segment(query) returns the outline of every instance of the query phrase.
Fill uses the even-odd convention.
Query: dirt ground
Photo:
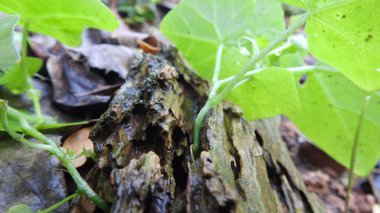
[[[310,142],[298,129],[292,122],[283,117],[281,127],[281,133],[283,138],[286,142],[289,150],[298,168],[307,187],[310,191],[315,192],[328,208],[329,212],[336,213],[344,212],[345,205],[346,191],[345,187],[348,180],[348,174],[347,169],[340,165],[321,150]],[[373,172],[370,177],[365,179],[357,177],[355,180],[354,189],[351,194],[350,205],[350,212],[355,213],[369,213],[373,212],[373,207],[379,197],[375,195],[379,193],[379,189],[374,180],[378,178],[379,170],[379,165]]]

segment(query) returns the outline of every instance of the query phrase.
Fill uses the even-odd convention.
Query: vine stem
[[[58,208],[67,202],[80,196],[80,194],[79,193],[75,193],[69,196],[57,203],[46,209],[39,211],[37,212],[40,213],[47,213],[51,212],[56,209]]]
[[[39,149],[47,151],[52,152],[52,147],[44,144],[40,144],[34,143],[26,139],[20,134],[17,133],[17,132],[10,128],[7,117],[7,105],[5,101],[1,100],[0,101],[0,122],[5,131],[15,140],[18,141],[22,144],[30,148]]]
[[[31,20],[26,20],[24,26],[23,25],[22,44],[21,65],[23,72],[24,76],[23,76],[27,84],[27,96],[32,100],[35,112],[37,116],[39,123],[43,123],[44,119],[42,115],[41,108],[39,100],[42,93],[34,88],[33,82],[29,74],[27,62],[27,50],[28,45],[27,42],[29,33],[30,21]]]
[[[216,56],[216,60],[215,65],[214,72],[212,80],[213,86],[215,86],[215,83],[216,85],[219,79],[219,76],[221,68],[221,64],[223,53],[223,48],[224,48],[223,44],[220,44],[218,48]]]
[[[364,121],[365,115],[371,102],[372,97],[371,96],[367,96],[364,101],[364,102],[359,119],[356,130],[353,147],[352,146],[351,158],[349,174],[349,179],[346,191],[345,208],[345,213],[349,213],[349,207],[350,195],[352,191],[353,186],[353,182],[354,172],[356,162],[358,145],[359,145],[361,130],[362,132],[362,128]]]
[[[209,96],[209,98],[199,113],[195,121],[194,130],[194,142],[192,148],[193,155],[196,157],[200,157],[200,148],[201,150],[199,139],[200,130],[204,120],[209,110],[210,110],[223,100],[231,90],[245,78],[246,73],[250,71],[256,64],[263,59],[280,44],[296,31],[299,28],[305,24],[310,14],[305,13],[301,18],[291,25],[266,47],[263,49],[244,66],[233,78],[220,93],[213,96]]]
[[[58,158],[61,163],[67,170],[73,179],[77,186],[77,190],[79,194],[84,195],[88,197],[98,206],[103,210],[107,212],[108,210],[108,205],[100,196],[96,194],[88,184],[81,176],[72,163],[70,157],[61,149],[56,145],[54,141],[44,135],[32,127],[26,122],[20,121],[25,133],[31,136],[44,143],[50,144],[54,144],[55,148],[52,153],[54,155]]]
[[[80,195],[85,195],[91,199],[97,206],[106,212],[108,212],[109,208],[107,203],[98,195],[96,194],[88,184],[81,176],[72,163],[70,157],[64,150],[57,146],[55,142],[41,133],[29,124],[27,121],[18,111],[11,108],[8,108],[7,104],[4,100],[0,100],[0,121],[3,127],[13,139],[22,143],[32,148],[42,149],[48,151],[53,155],[57,157],[60,162],[67,170],[73,179],[77,186],[77,193]],[[19,121],[24,133],[28,135],[33,137],[41,142],[43,144],[33,143],[27,140],[21,135],[17,133],[9,127],[7,116],[9,115],[15,118]]]

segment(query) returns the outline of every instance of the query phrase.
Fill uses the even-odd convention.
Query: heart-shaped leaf
[[[25,78],[22,76],[24,76],[24,72],[21,64],[15,64],[14,66],[0,75],[0,85],[6,86],[9,90],[16,94],[20,94],[27,90],[28,85]],[[26,61],[29,75],[29,77],[31,77],[41,68],[42,64],[42,60],[41,60],[37,58],[28,57]]]
[[[360,87],[368,91],[374,91],[380,89],[380,15],[379,11],[380,5],[380,1],[376,0],[355,1],[351,0],[322,1],[320,0],[283,0],[281,1],[305,9],[310,15],[306,27],[306,31],[308,35],[308,41],[311,53],[320,60],[334,67],[340,71],[352,81]]]
[[[0,0],[0,11],[13,14],[17,14],[21,16],[20,24],[24,25],[26,21],[30,22],[30,30],[39,33],[51,36],[68,45],[75,46],[80,45],[82,31],[86,28],[96,28],[111,31],[115,29],[119,26],[119,23],[111,11],[99,0],[78,0],[69,2],[66,0],[20,0],[14,1],[4,0]]]
[[[371,95],[373,99],[369,109],[366,114],[359,142],[359,147],[357,151],[357,162],[355,167],[355,171],[358,175],[367,176],[374,167],[380,158],[380,98],[379,94],[367,92],[359,88],[340,73],[326,70],[314,70],[306,73],[296,73],[295,76],[297,81],[306,74],[307,78],[304,85],[299,85],[298,89],[302,106],[300,111],[293,113],[287,114],[306,135],[318,146],[343,165],[349,168],[351,157],[352,146],[362,106],[366,96]]]
[[[15,48],[13,40],[14,29],[17,24],[19,20],[19,16],[15,15],[3,15],[5,16],[0,17],[0,70],[3,70],[17,62],[19,59],[19,55],[16,48]]]

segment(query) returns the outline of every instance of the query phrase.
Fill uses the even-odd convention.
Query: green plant
[[[0,99],[0,130],[5,131],[15,140],[30,148],[46,150],[58,158],[61,163],[67,170],[77,185],[77,192],[51,207],[39,212],[50,212],[57,208],[66,202],[81,195],[87,196],[104,211],[108,211],[108,205],[100,196],[96,194],[78,172],[71,162],[73,156],[66,150],[60,147],[53,141],[40,132],[41,129],[59,128],[68,126],[85,124],[88,122],[82,122],[62,124],[58,123],[53,119],[43,115],[39,104],[40,92],[33,87],[32,76],[39,70],[42,64],[41,60],[34,58],[27,57],[27,46],[29,30],[35,32],[55,37],[62,42],[69,45],[79,45],[81,40],[81,34],[84,28],[91,27],[107,30],[113,30],[118,27],[119,23],[112,13],[100,0],[80,0],[68,3],[63,0],[28,0],[12,1],[0,0],[0,11],[14,15],[5,15],[0,20],[0,51],[1,55],[0,62],[0,68],[2,71],[0,78],[0,85],[6,86],[12,92],[16,94],[26,93],[33,103],[35,114],[29,115],[20,110],[9,107],[6,101]],[[23,28],[22,49],[21,62],[17,64],[13,65],[19,58],[17,51],[14,46],[13,42],[13,31],[19,20]],[[30,208],[24,205],[17,205],[8,210],[11,212],[31,212]],[[41,142],[39,143],[33,143],[24,136],[30,136]],[[85,152],[80,155],[91,155],[91,153]]]
[[[380,14],[375,10],[380,6],[380,2],[375,0],[356,1],[352,0],[327,1],[311,0],[287,0],[281,1],[302,9],[304,13],[296,17],[292,17],[290,26],[285,31],[284,20],[280,2],[272,0],[218,0],[184,0],[166,16],[161,25],[161,30],[176,46],[201,77],[212,82],[208,99],[195,120],[193,152],[196,158],[200,153],[199,132],[207,112],[224,99],[236,103],[242,107],[246,119],[252,120],[284,114],[291,118],[304,133],[321,148],[345,166],[349,166],[351,157],[346,152],[353,147],[356,125],[360,117],[361,103],[365,96],[371,95],[373,100],[364,118],[360,143],[357,152],[357,165],[354,172],[365,177],[380,158],[380,93],[375,91],[380,89],[380,62],[379,58],[380,40]],[[305,24],[308,47],[294,34]],[[304,58],[309,52],[320,61],[311,66],[304,66]],[[306,82],[298,83],[307,75]]]
[[[363,120],[364,116],[366,113],[371,102],[371,96],[367,96],[365,99],[361,112],[357,127],[355,134],[354,143],[351,154],[351,160],[350,165],[349,178],[346,191],[347,193],[345,203],[345,213],[348,213],[350,208],[349,209],[350,196],[352,191],[354,174],[353,174],[355,166],[356,166],[356,157],[357,151],[359,144],[361,132],[363,124]]]
[[[13,43],[13,39],[14,29],[17,24],[20,18],[16,15],[6,15],[1,18],[0,19],[0,52],[0,70],[3,70],[7,68],[15,63],[19,60],[19,56],[15,47]]]
[[[124,12],[128,15],[125,19],[125,21],[129,24],[131,24],[142,23],[146,21],[154,21],[156,17],[156,7],[155,5],[161,1],[159,0],[122,0],[124,1],[119,1],[118,5],[118,9],[120,12]]]

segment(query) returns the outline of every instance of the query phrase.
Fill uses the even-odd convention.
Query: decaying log
[[[94,127],[90,136],[94,143],[99,159],[98,169],[92,170],[90,179],[97,191],[112,204],[111,212],[270,212],[325,212],[324,208],[314,194],[310,194],[305,187],[278,132],[278,123],[276,119],[254,122],[248,122],[243,119],[239,108],[227,103],[220,104],[209,113],[201,132],[202,153],[200,159],[193,159],[190,150],[195,116],[206,99],[208,85],[189,72],[176,56],[157,56],[145,55],[130,71],[126,81],[115,97],[108,110]],[[75,208],[79,209],[81,201]]]

